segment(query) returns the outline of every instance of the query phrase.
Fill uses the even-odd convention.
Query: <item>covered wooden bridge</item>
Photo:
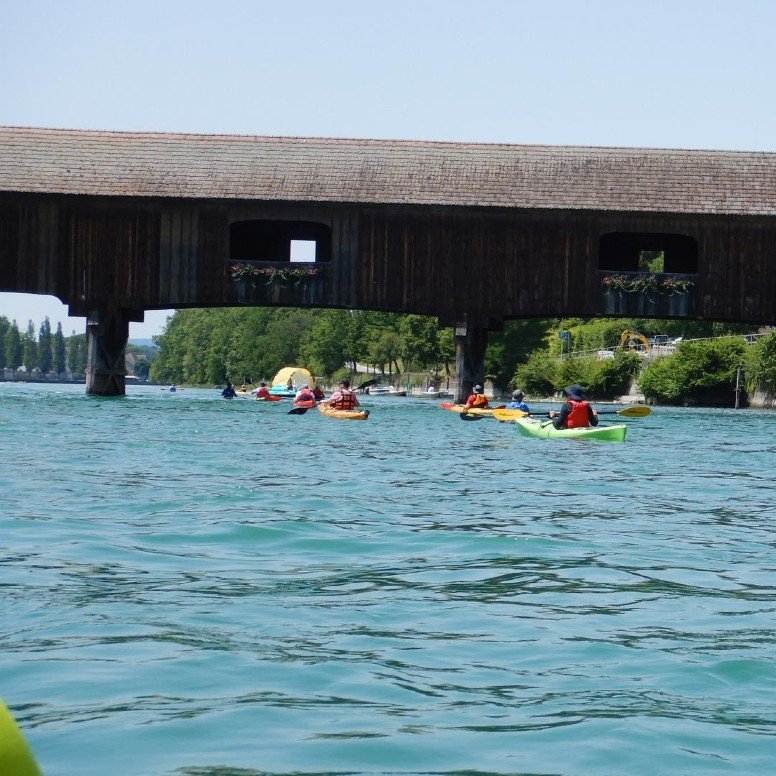
[[[69,306],[71,315],[86,315],[89,344],[87,392],[104,395],[124,393],[124,355],[129,321],[140,321],[148,309],[249,305],[333,307],[428,314],[455,328],[460,392],[481,378],[487,332],[516,317],[623,315],[689,317],[768,324],[776,321],[776,154],[671,150],[527,146],[391,141],[81,131],[0,127],[0,290],[55,295]],[[646,271],[644,257],[662,256],[658,273]],[[653,287],[643,294],[632,291],[647,280]]]

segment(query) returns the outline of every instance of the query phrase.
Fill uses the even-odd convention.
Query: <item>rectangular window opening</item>
[[[316,261],[316,240],[292,240],[290,242],[290,262],[304,262],[308,263]]]

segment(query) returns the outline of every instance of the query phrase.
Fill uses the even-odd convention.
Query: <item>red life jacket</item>
[[[256,398],[265,398],[269,396],[269,390],[265,387],[260,387],[257,392],[256,394]]]
[[[309,390],[300,390],[293,402],[295,407],[304,407],[309,408],[314,406],[316,402],[313,393]]]
[[[357,405],[357,398],[354,392],[349,390],[342,389],[340,390],[341,396],[331,403],[331,406],[336,409],[342,409],[347,410],[354,409]]]
[[[588,401],[579,401],[569,398],[566,402],[572,407],[566,419],[565,428],[581,428],[589,426]]]

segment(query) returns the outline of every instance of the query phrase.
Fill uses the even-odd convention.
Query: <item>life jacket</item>
[[[357,405],[357,398],[355,392],[348,390],[340,389],[341,396],[331,403],[331,406],[336,409],[345,410],[349,410],[354,409]]]
[[[312,391],[313,395],[316,400],[320,400],[324,398],[325,396],[324,392],[319,388],[317,386],[312,389]]]
[[[488,400],[484,394],[472,394],[467,401],[466,406],[470,408],[488,408]]]
[[[309,390],[300,390],[293,402],[295,407],[302,407],[309,408],[314,406],[316,402],[313,393]]]
[[[581,428],[589,426],[588,401],[579,401],[569,398],[566,402],[572,407],[566,419],[565,428]]]
[[[256,397],[257,399],[266,398],[270,395],[269,390],[265,387],[260,387],[256,393]]]

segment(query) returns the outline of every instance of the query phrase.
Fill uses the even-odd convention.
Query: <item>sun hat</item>
[[[523,391],[518,389],[518,390],[513,391],[512,398],[518,401],[520,401],[524,398],[524,394]]]
[[[563,391],[568,397],[577,401],[583,401],[585,398],[584,394],[584,390],[581,385],[577,384],[572,385],[563,388]]]

